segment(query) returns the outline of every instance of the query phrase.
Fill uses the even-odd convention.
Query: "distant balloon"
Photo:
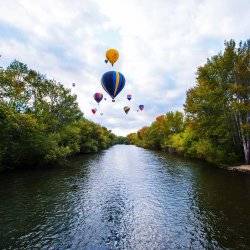
[[[112,65],[112,67],[114,63],[118,60],[119,56],[119,52],[115,49],[111,48],[112,49],[108,49],[106,52],[106,58],[105,62],[108,63],[109,61]]]
[[[100,113],[101,117],[103,114],[104,113]]]
[[[108,99],[104,98],[105,101]]]
[[[129,95],[128,93],[127,98],[129,101],[132,99],[132,95],[130,94]]]
[[[99,104],[103,98],[103,94],[101,93],[95,93],[93,97],[94,97],[95,101]]]
[[[110,95],[114,102],[114,99],[121,91],[124,88],[125,84],[125,78],[120,72],[114,71],[109,71],[103,74],[101,81],[102,85],[102,86],[106,92]]]
[[[74,88],[76,84],[74,83],[72,83],[72,85]]]
[[[95,109],[91,109],[92,113],[95,114],[97,110],[96,107]]]
[[[144,109],[144,105],[139,105],[139,109],[142,111]]]
[[[130,107],[126,106],[125,105],[124,110],[127,115],[130,109]]]

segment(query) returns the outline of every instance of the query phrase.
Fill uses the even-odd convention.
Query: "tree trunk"
[[[247,132],[246,136],[242,136],[243,138],[242,137],[244,151],[245,159],[246,164],[250,164],[250,140],[248,132]],[[249,125],[250,121],[250,112],[248,112],[247,115],[246,123],[248,123]]]
[[[246,164],[250,164],[250,138],[248,133],[248,131],[245,139],[245,141],[244,145],[245,143],[244,150],[245,160]],[[250,126],[250,112],[248,112],[246,121],[248,125],[249,124]]]
[[[250,140],[248,140],[247,143],[247,149],[245,154],[247,154],[245,156],[246,160],[246,164],[250,164]]]
[[[243,142],[243,146],[245,159],[245,163],[248,164],[250,163],[250,140],[244,140]]]

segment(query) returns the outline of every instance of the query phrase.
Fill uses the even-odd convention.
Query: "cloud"
[[[195,84],[196,67],[206,62],[206,58],[222,50],[224,41],[229,39],[244,40],[248,38],[250,22],[248,12],[250,8],[250,2],[246,0],[235,1],[231,0],[208,0],[172,1],[168,0],[148,1],[131,0],[123,1],[107,0],[57,1],[39,0],[35,1],[27,0],[14,1],[1,0],[0,5],[1,10],[0,23],[0,44],[1,64],[7,65],[10,61],[16,58],[26,63],[31,67],[61,82],[67,87],[71,87],[72,82],[76,82],[76,86],[72,91],[77,94],[80,107],[88,118],[100,123],[119,134],[126,134],[152,122],[156,116],[171,110],[181,110],[185,97],[186,90]],[[112,68],[103,62],[105,50],[110,47],[116,47],[120,53],[120,60],[113,68],[122,72],[126,78],[126,86],[124,90],[118,97],[116,103],[112,103],[109,99],[102,102],[99,108],[104,115],[92,115],[90,109],[97,106],[92,97],[95,91],[103,91],[100,84],[100,79],[103,73]],[[128,115],[124,114],[123,109],[124,105],[131,105],[131,110]],[[145,112],[136,112],[137,108],[140,103],[145,104]],[[126,101],[126,93],[131,93],[133,98],[131,102]]]

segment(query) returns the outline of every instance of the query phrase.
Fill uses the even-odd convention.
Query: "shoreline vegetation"
[[[200,159],[224,168],[226,165],[228,170],[249,171],[250,157],[250,40],[241,43],[237,46],[235,41],[231,40],[225,43],[224,51],[208,59],[206,63],[197,69],[197,73],[196,84],[186,92],[186,100],[184,106],[184,112],[174,111],[158,116],[152,124],[144,127],[135,133],[131,133],[127,137],[130,143],[148,149],[154,149],[177,154],[196,159]],[[229,166],[238,166],[229,168]],[[242,163],[244,167],[240,166]]]
[[[62,160],[75,154],[96,152],[100,150],[105,149],[117,143],[125,142],[126,138],[114,135],[110,130],[86,119],[80,109],[76,100],[76,95],[72,95],[70,89],[66,89],[63,85],[53,80],[48,79],[43,75],[31,69],[28,69],[27,65],[17,61],[13,61],[6,69],[0,67],[0,167],[0,171],[6,169],[29,168],[54,165],[59,164]]]

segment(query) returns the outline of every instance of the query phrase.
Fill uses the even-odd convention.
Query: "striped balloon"
[[[113,100],[121,91],[124,88],[125,84],[125,78],[120,72],[114,71],[108,71],[103,75],[101,80],[102,86],[106,92],[110,95]]]

